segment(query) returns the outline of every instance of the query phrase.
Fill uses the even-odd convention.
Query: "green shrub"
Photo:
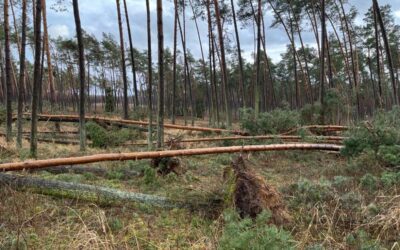
[[[298,112],[284,109],[276,109],[270,112],[262,113],[257,117],[252,109],[241,109],[240,114],[241,118],[240,123],[241,128],[247,132],[253,135],[260,134],[272,134],[281,133],[289,130],[297,126],[300,122],[300,116]]]
[[[378,150],[378,157],[387,165],[392,166],[396,166],[400,165],[400,145],[393,145],[389,146],[383,145],[384,146],[380,146]]]
[[[110,113],[115,111],[115,99],[113,91],[114,90],[110,87],[106,87],[105,90],[105,112],[110,112]]]
[[[138,133],[136,131],[124,128],[114,131],[108,131],[96,123],[92,122],[88,122],[86,125],[87,133],[87,137],[92,140],[92,146],[95,147],[103,148],[119,146],[128,141],[134,138],[138,138]]]
[[[400,172],[384,172],[381,176],[381,178],[380,179],[384,187],[391,187],[400,184]]]
[[[232,209],[224,212],[224,220],[225,224],[222,236],[219,241],[219,245],[218,249],[227,250],[235,249],[239,250],[244,249],[285,249],[294,249],[294,242],[290,233],[273,225],[269,225],[267,222],[271,215],[265,211],[259,215],[254,221],[249,218],[241,219],[238,213]]]
[[[320,117],[321,107],[319,103],[317,103],[313,105],[309,104],[304,105],[304,106],[300,111],[300,121],[302,125],[307,125],[318,124],[320,121]]]
[[[297,183],[290,185],[289,190],[289,194],[294,197],[290,205],[297,206],[300,204],[306,204],[312,207],[315,203],[320,202],[327,201],[332,199],[334,195],[334,190],[332,187],[331,183],[323,179],[316,183],[313,182],[307,179],[300,179]]]
[[[368,190],[372,191],[376,190],[379,184],[379,179],[371,174],[367,173],[360,179],[360,183],[363,188]]]
[[[345,146],[342,150],[343,155],[351,157],[356,156],[367,151],[373,151],[378,159],[388,166],[395,166],[400,164],[400,108],[396,107],[391,111],[377,113],[372,121],[366,124],[361,124],[356,128],[352,129],[349,134],[349,138],[345,140],[344,144]]]

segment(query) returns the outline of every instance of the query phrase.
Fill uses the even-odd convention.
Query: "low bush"
[[[241,119],[240,121],[240,125],[243,130],[253,135],[262,134],[273,134],[285,132],[299,125],[300,121],[300,116],[298,112],[285,109],[276,109],[270,112],[260,113],[257,117],[253,109],[240,109],[240,115]]]
[[[92,142],[92,146],[95,147],[103,148],[119,146],[128,141],[133,139],[138,138],[139,135],[137,131],[132,130],[124,128],[119,130],[113,131],[108,131],[99,125],[93,122],[89,122],[86,124],[87,136]]]
[[[349,132],[349,138],[344,141],[345,146],[342,151],[343,155],[351,157],[357,156],[365,152],[370,151],[375,152],[375,157],[388,167],[393,167],[400,164],[400,108],[397,107],[392,110],[387,112],[378,112],[371,121],[361,124]]]
[[[295,183],[289,186],[288,190],[284,190],[291,196],[294,197],[290,204],[292,206],[296,207],[300,204],[305,204],[310,207],[314,206],[315,203],[320,202],[328,201],[332,199],[335,195],[333,186],[329,181],[322,179],[318,182],[313,182],[307,179],[302,179]]]
[[[290,233],[273,225],[267,223],[271,215],[266,211],[262,212],[255,220],[249,218],[241,219],[238,213],[233,210],[227,210],[224,214],[224,223],[225,223],[222,235],[219,241],[219,249],[235,249],[239,250],[244,249],[294,249],[294,241]]]

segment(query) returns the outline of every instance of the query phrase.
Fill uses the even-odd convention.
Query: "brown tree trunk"
[[[85,67],[84,46],[81,25],[79,9],[78,0],[73,0],[73,5],[74,15],[78,45],[79,59],[79,80],[80,86],[79,97],[80,95],[79,102],[79,120],[80,142],[80,151],[84,151],[86,147],[86,139],[85,116]]]
[[[6,92],[6,141],[11,143],[12,137],[12,99],[11,66],[12,68],[11,61],[11,56],[10,39],[9,16],[9,0],[4,0],[4,24],[5,58],[5,68],[6,82],[5,86]]]
[[[124,42],[123,31],[121,14],[120,7],[120,1],[116,0],[117,7],[118,23],[120,39],[120,45],[121,61],[121,65],[123,81],[123,119],[128,119],[129,117],[128,110],[129,112],[128,92],[127,79],[126,66],[125,55]]]
[[[393,61],[391,53],[387,34],[386,29],[384,25],[382,16],[379,5],[377,1],[378,0],[373,0],[373,7],[376,13],[376,14],[381,31],[386,53],[387,54],[388,66],[390,74],[392,84],[394,99],[394,103],[399,106],[400,99],[398,99],[397,89],[396,85],[396,81],[394,73]]]
[[[324,99],[325,93],[325,61],[326,39],[326,35],[325,14],[326,16],[325,9],[325,0],[321,0],[321,27],[322,31],[321,38],[321,45],[320,66],[320,93],[321,113],[321,124],[325,124],[325,103]]]
[[[228,77],[226,61],[225,56],[225,50],[223,34],[221,19],[219,5],[218,0],[214,0],[215,11],[217,24],[219,41],[220,48],[221,54],[221,65],[222,65],[221,69],[222,73],[222,84],[224,103],[226,115],[226,120],[228,128],[229,127],[231,127],[232,123],[230,106],[228,96]]]
[[[37,118],[38,108],[39,94],[39,90],[41,83],[40,69],[41,51],[41,9],[42,11],[41,4],[41,0],[36,0],[35,24],[34,25],[35,40],[34,69],[34,80],[32,94],[32,103],[31,107],[32,111],[31,118],[31,132],[30,151],[31,157],[37,158]]]
[[[159,75],[158,84],[158,100],[157,131],[157,148],[160,149],[163,147],[164,137],[164,45],[163,22],[163,17],[162,0],[157,0],[157,19],[158,41],[158,71]]]
[[[152,132],[153,134],[152,122],[153,118],[152,117],[152,69],[152,59],[151,38],[151,20],[150,11],[149,0],[146,0],[147,25],[148,55],[148,117],[149,121],[148,128],[148,137],[149,149],[153,148],[152,141]]]
[[[124,1],[124,5],[125,15],[128,32],[129,41],[130,49],[130,53],[132,66],[133,84],[135,97],[134,98],[136,107],[139,107],[138,91],[137,87],[136,72],[136,64],[134,56],[133,45],[133,44],[130,25],[128,11],[127,7],[126,0],[122,0]]]
[[[25,74],[25,63],[26,57],[25,59],[26,41],[26,36],[27,8],[27,4],[26,0],[22,0],[22,29],[20,59],[19,85],[18,86],[19,91],[18,95],[17,116],[18,117],[17,122],[17,146],[18,148],[22,148],[22,140],[23,120],[23,100],[24,96]]]

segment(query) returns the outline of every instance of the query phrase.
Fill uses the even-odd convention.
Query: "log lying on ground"
[[[227,129],[212,128],[193,126],[186,126],[171,124],[164,124],[164,127],[170,129],[187,130],[192,131],[207,132],[224,133],[228,133],[240,135],[246,135],[246,133],[239,131],[225,130]],[[86,120],[106,124],[110,124],[110,125],[114,124],[119,125],[133,125],[148,126],[149,124],[148,122],[131,120],[127,120],[111,118],[91,116],[85,116]],[[41,121],[64,122],[79,122],[79,117],[75,115],[60,115],[40,114],[38,116],[38,120]],[[26,119],[30,119],[30,114],[25,112]]]
[[[288,135],[298,131],[301,129],[316,130],[323,132],[333,132],[344,131],[349,130],[350,127],[348,126],[334,125],[311,125],[307,126],[304,126],[295,128],[290,130],[286,132],[281,134],[282,135]]]
[[[274,140],[295,141],[299,141],[304,139],[308,139],[318,141],[340,143],[348,137],[332,136],[311,136],[305,137],[289,135],[265,135],[263,136],[236,136],[230,137],[204,138],[188,139],[176,140],[176,143],[189,143],[210,142],[231,140]],[[145,146],[149,144],[146,142],[141,142],[139,143],[126,143],[123,145],[132,146]],[[170,141],[166,140],[165,143],[167,146]],[[157,142],[152,142],[155,144]]]
[[[339,151],[343,146],[331,144],[273,144],[269,145],[255,145],[243,146],[221,147],[208,148],[188,149],[179,150],[157,151],[143,152],[121,153],[100,154],[87,156],[41,160],[30,161],[10,163],[0,164],[0,171],[13,171],[27,169],[34,169],[70,165],[76,165],[108,161],[118,161],[135,160],[159,158],[185,156],[197,155],[218,154],[227,153],[246,152],[269,151],[298,150],[316,150],[335,151]]]
[[[193,200],[184,201],[171,199],[164,197],[139,193],[129,192],[123,191],[116,189],[84,184],[64,182],[62,181],[48,180],[35,177],[15,175],[0,173],[0,185],[7,185],[18,190],[32,189],[33,192],[56,196],[79,199],[87,201],[96,202],[103,204],[134,202],[147,204],[163,208],[189,208],[193,209],[202,208],[208,208],[212,205],[221,203],[218,199],[209,202],[201,202]]]
[[[76,166],[62,166],[45,168],[37,169],[33,169],[28,172],[35,172],[39,170],[42,171],[46,171],[53,174],[62,174],[66,173],[81,174],[89,173],[102,177],[107,177],[107,176],[110,172],[111,171],[102,167],[91,166],[93,167],[83,166],[78,165]],[[141,175],[141,173],[137,171],[126,169],[117,170],[122,174],[122,178],[127,180]]]

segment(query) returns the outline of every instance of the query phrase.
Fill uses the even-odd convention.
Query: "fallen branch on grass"
[[[35,169],[67,165],[76,165],[108,161],[119,161],[134,160],[185,156],[198,155],[215,154],[230,153],[245,152],[270,151],[297,150],[316,150],[335,151],[339,151],[343,146],[331,144],[273,144],[269,145],[261,145],[239,146],[225,147],[203,148],[178,150],[158,151],[143,152],[121,153],[100,154],[87,156],[41,160],[0,164],[0,171],[12,171],[28,169]]]
[[[7,185],[18,190],[32,189],[33,192],[49,195],[70,198],[79,199],[87,201],[96,202],[103,204],[117,203],[136,202],[163,208],[206,208],[214,203],[202,203],[195,201],[185,201],[175,200],[164,197],[139,193],[129,192],[119,190],[105,187],[83,184],[43,179],[35,177],[15,175],[0,173],[0,185]],[[218,204],[217,198],[214,202]]]
[[[86,116],[85,118],[87,121],[91,121],[104,124],[117,125],[133,125],[148,126],[149,124],[148,122],[131,120],[127,120],[111,118],[90,116]],[[240,135],[244,135],[247,133],[242,132],[216,128],[212,128],[192,126],[186,126],[171,124],[164,124],[164,127],[170,129],[187,130],[192,131],[207,132],[224,133],[228,133]],[[38,116],[38,120],[41,121],[64,122],[79,122],[79,117],[75,115],[60,115],[40,114]],[[26,119],[30,119],[30,114],[25,112]]]

